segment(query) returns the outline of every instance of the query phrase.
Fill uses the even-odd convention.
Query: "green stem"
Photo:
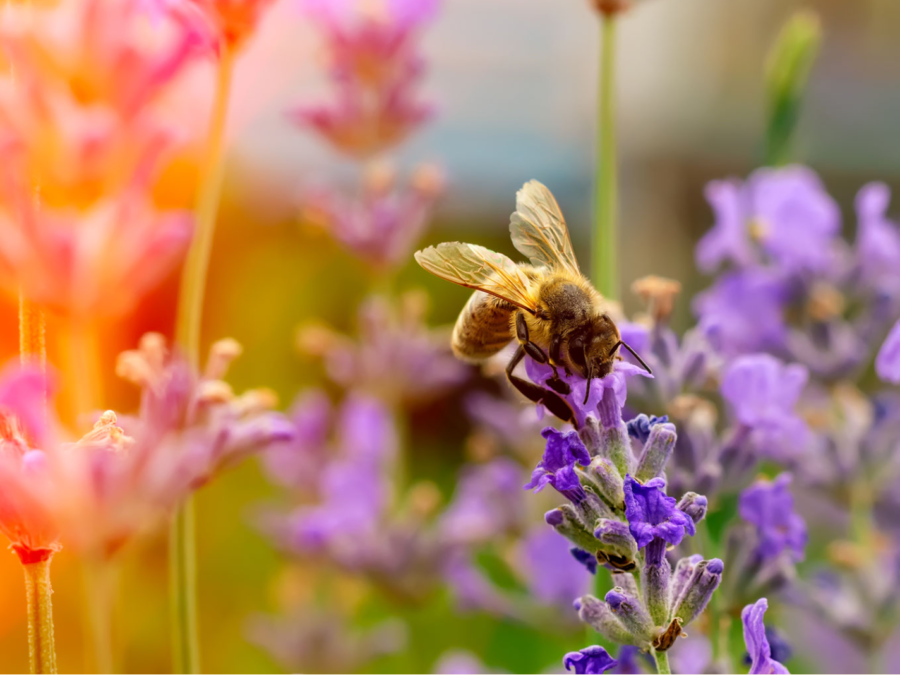
[[[45,560],[23,565],[25,576],[28,622],[29,656],[31,673],[57,673],[52,611],[50,569],[51,557]]]
[[[85,560],[84,565],[84,578],[88,625],[93,671],[99,673],[114,673],[112,633],[112,614],[115,597],[115,571],[108,561]]]
[[[200,370],[200,338],[206,281],[224,177],[224,154],[226,123],[234,68],[234,53],[224,46],[218,63],[216,88],[210,123],[206,154],[196,208],[195,232],[182,275],[176,327],[176,338],[193,370]],[[196,603],[196,577],[194,509],[191,497],[174,515],[169,541],[171,603],[173,616],[173,656],[176,672],[197,673],[200,667]]]
[[[617,228],[617,180],[615,112],[615,66],[616,44],[616,20],[614,15],[604,13],[601,18],[601,55],[599,85],[595,204],[596,223],[594,235],[593,278],[600,292],[610,299],[619,299]]]
[[[223,160],[226,124],[233,72],[234,56],[230,49],[224,48],[218,64],[216,88],[208,137],[206,154],[195,214],[195,232],[182,275],[176,329],[177,339],[192,366],[199,368],[200,338],[206,280],[224,176],[224,164]]]
[[[199,646],[197,626],[195,533],[195,518],[193,498],[189,497],[183,506],[174,514],[170,532],[170,546],[169,550],[172,629],[173,671],[177,673],[200,673]]]
[[[863,548],[869,548],[874,537],[872,511],[872,488],[864,478],[860,478],[852,482],[850,499],[851,533],[856,542]]]
[[[667,652],[663,651],[654,651],[654,654],[657,671],[660,675],[670,675],[671,673]]]

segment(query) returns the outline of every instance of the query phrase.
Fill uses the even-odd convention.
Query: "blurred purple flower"
[[[604,673],[618,665],[618,661],[609,655],[604,648],[595,645],[583,649],[578,652],[571,652],[566,654],[563,661],[566,670],[578,674],[597,675]]]
[[[343,246],[377,270],[391,270],[405,262],[428,224],[435,201],[443,189],[443,178],[439,169],[430,165],[422,165],[416,169],[407,186],[399,187],[393,171],[379,167],[367,174],[361,197],[351,198],[335,189],[326,187],[308,190],[302,197],[302,213],[304,220],[327,231]]]
[[[739,512],[742,519],[756,526],[759,542],[756,553],[761,560],[768,560],[776,557],[786,550],[795,563],[803,560],[807,537],[807,529],[803,518],[794,511],[793,497],[789,490],[791,475],[783,472],[773,481],[759,480],[742,492],[739,503]]]
[[[315,487],[320,472],[328,460],[329,440],[333,413],[331,403],[326,394],[318,389],[303,393],[293,404],[288,418],[293,427],[294,434],[292,440],[274,445],[263,455],[264,466],[270,479],[286,487],[311,489]]]
[[[444,652],[435,663],[431,671],[437,675],[475,675],[489,672],[488,669],[475,653],[464,650],[459,650],[455,649]]]
[[[520,553],[523,571],[531,596],[546,604],[556,604],[567,608],[571,606],[572,600],[588,592],[592,577],[584,565],[574,558],[570,552],[571,544],[552,530],[542,525],[529,531],[521,543]]]
[[[890,331],[878,353],[875,362],[875,366],[876,372],[881,380],[895,384],[900,384],[900,321],[898,321]]]
[[[783,316],[783,309],[787,301],[787,289],[783,282],[768,270],[754,267],[743,270],[728,272],[718,277],[713,286],[696,296],[693,302],[693,309],[699,320],[698,326],[714,348],[726,357],[756,351],[777,350],[783,346],[786,338],[786,328]]]
[[[900,267],[900,229],[897,224],[887,219],[886,213],[890,199],[890,190],[884,183],[869,183],[861,188],[856,198],[856,208],[858,223],[856,242],[856,251],[860,273],[866,281],[880,291],[888,293],[900,291],[900,276],[897,271]]]
[[[416,128],[434,115],[433,106],[415,100],[414,88],[424,73],[424,64],[416,40],[417,29],[435,14],[438,3],[432,0],[414,2],[397,0],[383,4],[377,12],[368,12],[362,2],[307,0],[304,5],[309,16],[314,19],[325,38],[331,58],[331,78],[338,91],[337,100],[330,104],[295,109],[290,114],[298,123],[310,126],[340,150],[358,157],[366,157],[399,143]]]
[[[576,431],[561,432],[552,427],[546,427],[541,434],[546,440],[546,447],[543,457],[534,470],[530,482],[523,487],[539,492],[549,484],[575,504],[580,504],[587,496],[574,469],[576,463],[585,466],[590,464],[590,455]]]
[[[780,675],[790,673],[781,663],[773,659],[769,643],[767,638],[763,621],[768,605],[766,598],[761,598],[755,603],[744,607],[741,616],[743,624],[745,642],[751,661],[750,675],[758,675],[769,674]]]
[[[523,497],[521,489],[521,467],[508,458],[499,458],[485,464],[464,467],[456,488],[453,500],[440,518],[439,529],[443,540],[454,543],[472,543],[487,542],[519,527],[523,516]]]
[[[807,369],[798,364],[784,365],[776,358],[767,354],[754,354],[736,358],[725,371],[720,390],[723,397],[730,405],[738,422],[752,433],[758,449],[766,456],[775,458],[795,456],[804,450],[810,438],[810,431],[806,423],[794,413],[794,409],[808,378]]]
[[[824,271],[835,262],[833,243],[840,230],[840,212],[834,200],[828,195],[816,174],[808,168],[796,165],[776,169],[765,168],[755,171],[745,183],[716,181],[707,188],[707,197],[716,212],[716,225],[701,240],[697,248],[697,264],[705,271],[712,271],[723,262],[729,261],[740,267],[747,267],[755,262],[751,241],[757,241],[766,253],[786,272]]]
[[[660,538],[673,545],[679,544],[686,532],[692,537],[695,533],[695,524],[689,516],[677,508],[675,499],[667,496],[664,491],[665,481],[661,478],[654,478],[642,484],[627,475],[624,483],[625,499],[625,513],[628,520],[629,528],[637,543],[639,548],[644,548],[655,538]]]

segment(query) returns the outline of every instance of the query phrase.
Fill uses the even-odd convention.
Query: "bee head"
[[[570,361],[581,376],[588,380],[584,401],[586,405],[590,391],[590,381],[594,378],[602,378],[612,372],[614,363],[619,347],[623,346],[630,351],[647,371],[651,372],[649,367],[642,360],[628,345],[621,341],[620,334],[612,320],[605,314],[594,318],[572,337],[569,343],[569,350]]]

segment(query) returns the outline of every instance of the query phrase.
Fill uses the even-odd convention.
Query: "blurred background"
[[[693,264],[693,245],[712,222],[702,189],[711,178],[746,175],[760,163],[763,126],[763,74],[766,52],[787,16],[804,6],[820,14],[825,42],[810,81],[799,133],[799,156],[819,172],[844,211],[846,230],[853,230],[852,198],[859,185],[874,178],[900,186],[900,69],[900,3],[890,0],[639,0],[621,24],[619,63],[622,289],[649,272],[681,280],[688,296],[705,284]],[[319,385],[337,396],[319,361],[296,350],[297,327],[315,319],[351,335],[357,332],[357,308],[372,288],[371,278],[352,256],[300,215],[299,195],[310,186],[354,181],[356,165],[339,157],[318,138],[291,125],[284,111],[292,105],[318,100],[326,91],[320,38],[291,0],[280,0],[265,18],[241,62],[233,98],[226,188],[212,258],[203,343],[229,335],[246,348],[229,376],[236,389],[271,386],[286,408],[300,391]],[[567,216],[578,256],[586,261],[591,211],[599,24],[584,0],[444,0],[437,18],[421,35],[428,66],[423,94],[439,106],[436,118],[392,156],[401,169],[428,160],[442,167],[448,183],[422,244],[461,239],[513,254],[506,230],[517,188],[534,177],[551,187]],[[202,655],[210,672],[278,672],[288,667],[247,638],[254,618],[300,605],[316,590],[314,569],[281,556],[252,523],[259,507],[285,498],[251,459],[198,494],[198,532]],[[468,649],[494,670],[521,672],[558,668],[561,653],[581,647],[581,629],[549,631],[481,613],[460,613],[446,592],[424,606],[390,608],[350,576],[338,579],[334,606],[347,608],[363,628],[396,614],[406,620],[405,653],[372,658],[363,670],[429,672],[447,650]],[[169,669],[165,536],[130,545],[123,557],[115,627],[118,665],[124,672],[159,672]],[[472,426],[463,409],[466,394],[490,387],[473,371],[466,384],[410,413],[408,466],[411,477],[431,479],[449,500]],[[113,377],[114,357],[149,329],[172,335],[178,278],[173,274],[127,319],[103,329],[105,397],[123,411],[137,406],[137,392]],[[60,670],[79,672],[82,656],[81,572],[64,551],[55,561],[55,603]],[[24,602],[19,564],[12,555],[0,558],[0,647],[6,672],[27,670]],[[431,297],[428,322],[437,326],[452,323],[468,294],[427,275],[410,260],[394,281],[394,291],[424,287]],[[186,157],[161,186],[174,202],[189,199],[197,158]],[[0,304],[0,353],[5,361],[16,354],[14,298]],[[197,67],[194,105],[204,107],[209,70]],[[691,324],[690,309],[684,301],[676,308],[675,328]],[[639,307],[627,291],[621,298],[628,313]]]

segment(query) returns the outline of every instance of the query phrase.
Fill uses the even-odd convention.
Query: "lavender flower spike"
[[[782,664],[772,658],[770,646],[766,636],[763,618],[768,607],[767,598],[761,598],[755,604],[745,606],[741,615],[744,631],[744,638],[751,661],[750,675],[780,675],[790,673]]]
[[[617,666],[619,662],[608,654],[604,648],[595,645],[583,649],[578,652],[571,652],[566,654],[563,661],[566,670],[577,674],[596,675],[604,673]]]
[[[881,380],[894,384],[900,384],[900,320],[893,327],[889,333],[878,354],[875,361],[875,366],[876,372]]]
[[[525,489],[534,489],[537,493],[549,484],[575,504],[580,504],[587,496],[574,469],[576,464],[587,465],[592,461],[576,431],[561,432],[549,426],[541,432],[547,442],[544,454],[534,471],[530,482],[525,485]]]
[[[654,478],[642,484],[630,476],[626,476],[624,487],[625,494],[626,514],[631,532],[640,548],[644,548],[655,538],[660,538],[672,545],[680,544],[686,531],[691,537],[696,533],[694,521],[686,514],[678,509],[674,498],[666,496],[664,491],[665,483],[662,478]]]
[[[641,643],[649,643],[654,639],[656,631],[655,624],[640,599],[622,593],[620,588],[615,588],[606,594],[605,599],[606,603],[612,611],[619,619],[624,627]]]

